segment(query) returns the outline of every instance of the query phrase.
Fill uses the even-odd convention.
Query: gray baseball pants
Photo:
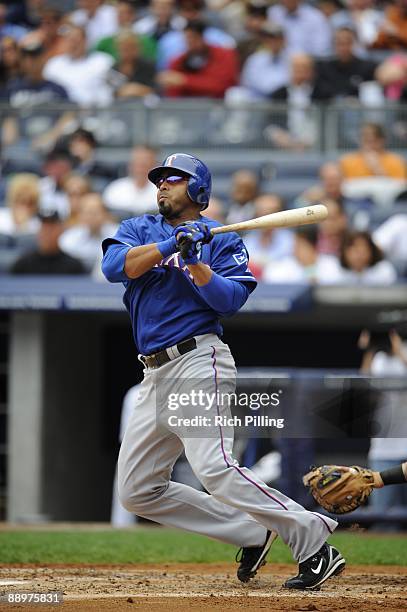
[[[189,381],[199,379],[201,385],[208,393],[234,391],[236,368],[229,347],[212,333],[196,337],[198,348],[156,369],[145,369],[139,397],[125,433],[118,460],[118,489],[121,502],[127,510],[165,525],[195,532],[241,547],[261,546],[265,540],[267,529],[276,532],[291,549],[294,559],[300,562],[314,555],[337,526],[336,521],[307,510],[280,492],[267,486],[248,469],[239,465],[232,455],[233,431],[231,427],[211,429],[206,437],[189,437],[184,428],[168,424],[168,406],[157,405],[158,389],[164,389],[167,394],[184,390]],[[183,450],[195,474],[209,494],[170,480],[173,465]],[[220,409],[215,406],[209,411],[209,415]]]

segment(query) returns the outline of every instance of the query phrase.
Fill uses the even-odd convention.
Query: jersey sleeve
[[[143,244],[140,238],[136,228],[134,224],[132,224],[130,220],[126,220],[121,222],[116,232],[113,237],[109,237],[103,240],[102,245],[103,254],[105,255],[108,249],[111,244],[119,244],[130,247],[140,246]]]
[[[225,278],[242,283],[246,286],[250,293],[255,289],[257,282],[248,267],[249,259],[249,254],[241,238],[236,234],[225,234],[220,236],[220,240],[216,236],[213,241],[213,249],[211,255],[211,269],[217,274]]]
[[[102,243],[103,258],[102,263],[102,271],[106,278],[111,282],[126,282],[130,280],[124,270],[125,261],[127,253],[131,248],[142,245],[142,243],[135,227],[129,220],[121,222],[116,234],[112,237],[106,238]]]

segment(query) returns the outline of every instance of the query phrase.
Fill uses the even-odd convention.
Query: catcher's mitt
[[[310,488],[311,492],[317,503],[330,512],[336,514],[343,514],[353,511],[366,501],[375,486],[374,474],[371,470],[357,466],[348,467],[332,465],[325,465],[323,466],[314,468],[303,477],[303,481],[304,485]]]

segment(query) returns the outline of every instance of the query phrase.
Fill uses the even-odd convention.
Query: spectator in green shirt
[[[136,13],[134,5],[131,0],[119,0],[117,7],[117,15],[119,27],[119,31],[132,29],[136,19]],[[116,33],[115,35],[106,37],[99,40],[95,47],[95,50],[104,52],[112,56],[117,62],[119,58],[119,53],[117,39],[118,34]],[[141,56],[146,59],[154,61],[156,60],[156,41],[150,36],[138,34]]]

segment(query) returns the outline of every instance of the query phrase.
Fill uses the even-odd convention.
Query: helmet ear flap
[[[192,176],[190,176],[188,180],[187,192],[189,196],[193,202],[196,202],[197,192],[197,180]]]
[[[208,204],[207,192],[204,186],[200,185],[200,181],[192,176],[189,178],[187,191],[190,198],[196,203],[200,205],[202,209],[206,208]]]
[[[197,203],[198,203],[201,205],[202,209],[207,207],[208,203],[207,197],[205,192],[205,188],[201,186],[198,191],[199,191],[198,195],[196,199]]]
[[[193,176],[191,176],[188,181],[187,192],[192,201],[199,204],[203,204],[203,200],[205,200],[205,188],[202,186],[197,178]]]

